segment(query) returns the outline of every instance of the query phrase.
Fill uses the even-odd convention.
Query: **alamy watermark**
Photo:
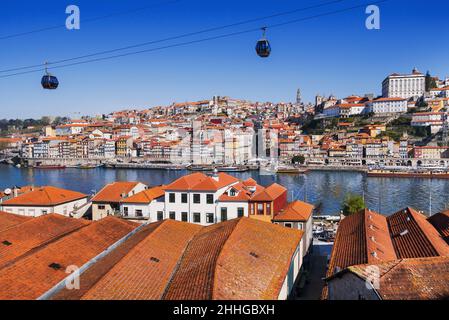
[[[366,19],[365,24],[366,28],[369,30],[379,30],[380,28],[380,8],[376,5],[369,5],[366,9],[365,13],[369,15]]]
[[[69,30],[79,30],[80,28],[80,10],[78,6],[76,5],[68,5],[66,9],[66,14],[70,15],[66,18],[66,28]]]

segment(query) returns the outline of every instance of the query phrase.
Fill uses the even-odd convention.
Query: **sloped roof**
[[[285,192],[288,190],[284,187],[276,183],[273,183],[273,184],[266,188],[254,194],[251,199],[253,201],[272,201],[279,197],[280,196]]]
[[[52,242],[67,234],[85,226],[91,223],[86,220],[69,218],[58,214],[50,214],[30,219],[14,227],[0,233],[0,269],[20,257],[32,250]],[[1,242],[5,241],[9,244],[6,245]]]
[[[136,194],[121,201],[123,203],[137,203],[146,204],[150,203],[154,200],[163,196],[164,196],[165,192],[165,187],[163,186],[158,186],[140,192]]]
[[[0,232],[3,231],[32,219],[31,217],[28,217],[9,213],[1,211],[0,212]]]
[[[128,195],[131,190],[137,186],[140,182],[114,182],[104,186],[102,190],[95,195],[92,200],[94,202],[119,202],[125,198],[122,198],[122,194]]]
[[[379,268],[380,272],[379,285],[375,292],[384,300],[445,300],[449,299],[449,257],[427,257],[425,258],[417,258],[397,260],[373,265],[361,265],[349,267],[345,272],[352,272],[364,280],[371,279],[372,275],[372,266]]]
[[[449,247],[435,228],[427,221],[425,216],[411,208],[406,208],[406,209],[399,211],[387,218],[389,225],[392,239],[398,258],[412,258],[438,256],[444,255],[449,256]]]
[[[20,195],[14,198],[7,200],[2,203],[3,206],[13,205],[14,206],[53,206],[85,198],[88,196],[78,192],[55,187],[51,186],[44,186]]]
[[[169,299],[184,300],[217,299],[277,299],[290,266],[291,260],[301,240],[303,232],[248,218],[241,218],[206,227],[170,220],[148,225],[125,242],[103,259],[88,269],[81,277],[85,280],[80,292],[74,293],[64,290],[53,298],[76,299],[113,299],[124,300]]]
[[[314,210],[314,206],[308,203],[299,200],[290,203],[283,209],[282,209],[280,213],[273,218],[273,221],[308,221]]]
[[[212,177],[199,172],[188,175],[182,177],[167,185],[166,190],[187,191],[215,191],[222,188],[232,184],[238,182],[238,179],[232,176],[222,172],[217,174],[218,179],[216,180]]]
[[[428,218],[428,220],[440,234],[446,242],[447,243],[449,243],[449,211],[443,211],[445,212],[438,213]]]
[[[67,277],[66,268],[69,266],[81,266],[99,254],[134,229],[138,225],[113,217],[107,217],[69,234],[17,260],[0,270],[0,300],[32,300],[36,299],[49,290],[58,283]]]

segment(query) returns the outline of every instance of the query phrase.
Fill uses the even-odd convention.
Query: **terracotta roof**
[[[240,220],[231,220],[226,222],[202,229],[195,237],[188,247],[175,274],[172,279],[163,299],[170,300],[211,300],[213,297],[213,289],[216,270],[217,262],[225,244],[231,234]]]
[[[85,198],[87,197],[87,195],[74,191],[59,188],[51,186],[45,186],[35,189],[34,191],[30,191],[11,199],[7,200],[2,203],[2,206],[10,206],[8,205],[17,206],[53,206]]]
[[[411,208],[406,208],[388,217],[388,221],[390,229],[391,236],[398,258],[410,258],[427,257],[444,255],[449,256],[449,247],[435,228],[427,221],[425,216]]]
[[[226,242],[217,261],[215,273],[213,292],[213,299],[224,300],[277,300],[284,281],[288,272],[292,258],[303,236],[303,232],[256,220],[257,219],[241,218]]]
[[[175,299],[180,300],[223,299],[277,299],[282,287],[293,257],[300,243],[303,232],[248,218],[241,218],[206,227],[170,220],[147,225],[104,258],[92,266],[82,274],[83,283],[80,292],[71,292],[64,290],[53,298],[71,299],[120,300]]]
[[[284,187],[276,183],[273,183],[273,184],[266,188],[254,194],[251,199],[253,201],[272,201],[279,197],[280,196],[285,192],[288,190]]]
[[[32,219],[31,217],[22,216],[0,211],[0,232],[3,231]]]
[[[123,200],[122,199],[122,203],[141,203],[146,204],[150,203],[154,200],[163,196],[164,196],[165,192],[165,187],[163,186],[159,186],[149,189],[145,190]]]
[[[49,214],[26,221],[14,227],[0,233],[0,269],[6,265],[16,260],[20,257],[34,249],[41,247],[56,240],[65,235],[89,224],[89,222],[85,220],[68,218],[58,214]]]
[[[446,242],[447,243],[449,243],[449,211],[443,211],[445,212],[438,213],[428,218],[428,220],[440,234]]]
[[[213,178],[202,173],[195,173],[188,175],[184,176],[167,185],[166,190],[176,190],[183,191],[181,190],[200,191],[215,191],[222,188],[232,184],[238,182],[238,179],[225,173],[218,173],[218,181]]]
[[[365,209],[356,214],[348,216],[341,221],[339,226],[334,244],[328,269],[327,276],[330,276],[335,273],[350,266],[355,265],[397,259],[389,233],[386,217],[375,212]]]
[[[314,206],[308,203],[300,201],[295,201],[290,203],[283,209],[282,209],[280,213],[273,218],[273,221],[308,221],[312,214],[314,209]]]
[[[192,238],[201,228],[197,225],[184,223],[172,220],[166,220],[145,239],[138,244],[97,283],[84,295],[82,299],[87,299],[100,300],[104,299],[123,300],[146,300],[161,299],[167,285],[172,276],[187,245]]]
[[[123,201],[122,194],[128,195],[134,187],[135,188],[140,182],[114,182],[109,184],[108,184],[93,197],[92,202],[118,202]]]
[[[379,287],[376,290],[377,294],[384,300],[445,300],[449,299],[449,257],[430,257],[426,258],[418,258],[397,260],[374,265],[380,269]],[[364,280],[370,279],[369,274],[372,278],[372,265],[360,265],[351,267],[347,271],[355,274]]]
[[[38,250],[19,259],[12,264],[5,267],[0,270],[0,300],[5,300],[14,299],[19,300],[36,299],[49,290],[59,282],[67,277],[66,268],[71,265],[80,267],[87,262],[96,256],[134,229],[136,225],[113,217],[108,217],[97,222],[91,224],[43,247]]]

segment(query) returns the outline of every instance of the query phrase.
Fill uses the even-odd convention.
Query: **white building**
[[[370,107],[372,111],[376,114],[384,114],[405,113],[408,111],[408,104],[407,99],[401,98],[380,98],[370,102]]]
[[[165,203],[164,194],[165,196],[165,189],[161,186],[151,188],[140,192],[121,201],[120,206],[120,212],[122,217],[132,219],[140,219],[154,221],[160,221],[164,219]]]
[[[382,84],[382,94],[384,98],[405,98],[403,99],[417,98],[423,96],[425,92],[425,75],[421,73],[416,69],[413,69],[412,74],[406,75],[396,74],[392,74],[385,79]]]
[[[79,208],[87,203],[87,195],[77,192],[49,186],[39,188],[32,188],[27,192],[5,201],[0,206],[1,210],[6,212],[25,216],[36,217],[52,213],[55,213],[70,217],[70,213]]]
[[[421,127],[430,127],[431,129],[431,133],[438,133],[442,128],[444,123],[443,116],[444,118],[444,113],[440,112],[427,112],[425,113],[417,113],[413,114],[412,120],[411,123],[412,126]]]

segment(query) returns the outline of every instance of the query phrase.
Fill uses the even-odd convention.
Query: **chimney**
[[[215,168],[213,173],[212,178],[213,179],[218,182],[219,180],[218,170]]]
[[[18,195],[18,188],[15,186],[13,189],[13,198],[16,198]]]

